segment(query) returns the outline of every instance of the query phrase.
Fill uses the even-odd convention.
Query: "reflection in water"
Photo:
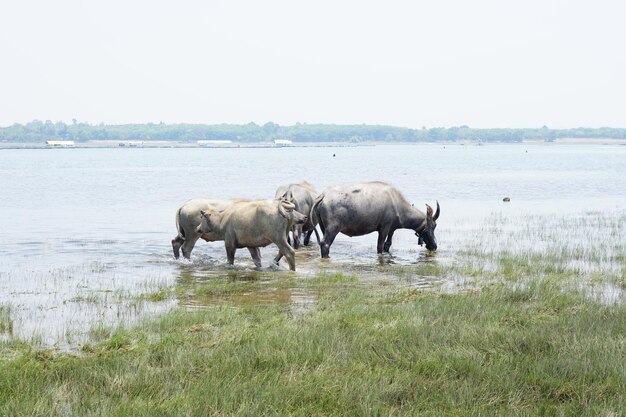
[[[420,251],[416,260],[413,264],[436,263],[438,252],[434,251],[424,250],[426,251]]]
[[[378,254],[378,259],[379,265],[383,266],[386,265],[391,265],[395,264],[393,255],[389,254]]]
[[[198,257],[191,262],[182,262],[178,264],[178,276],[176,282],[178,289],[180,305],[189,308],[211,307],[226,304],[235,306],[277,304],[291,308],[293,313],[301,313],[315,307],[316,287],[309,285],[308,280],[315,280],[318,276],[340,273],[348,276],[353,275],[358,277],[355,285],[368,286],[372,287],[383,284],[392,284],[405,287],[426,289],[438,287],[443,281],[443,277],[424,274],[413,267],[425,264],[435,265],[437,261],[437,253],[423,250],[415,253],[416,259],[409,263],[405,262],[404,258],[387,253],[379,255],[369,252],[356,252],[345,241],[330,259],[321,259],[317,243],[296,251],[297,272],[286,271],[285,266],[275,266],[271,262],[275,248],[272,246],[264,250],[264,267],[256,268],[251,262],[246,266],[237,262],[235,267],[218,262],[211,258]],[[345,253],[341,248],[350,250]]]
[[[188,308],[204,308],[227,304],[236,306],[278,304],[291,307],[293,313],[301,313],[312,307],[316,296],[304,286],[299,285],[297,280],[290,279],[294,274],[286,271],[278,273],[273,272],[272,268],[251,270],[242,268],[236,269],[217,269],[199,272],[186,266],[181,266],[177,282],[178,292],[182,294],[179,298],[179,305]]]

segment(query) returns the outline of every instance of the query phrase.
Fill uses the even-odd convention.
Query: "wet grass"
[[[465,253],[483,258],[495,257],[500,258],[504,255],[517,258],[526,257],[563,267],[580,273],[611,270],[617,272],[622,269],[626,259],[626,212],[611,213],[590,212],[579,215],[556,218],[536,215],[525,217],[520,225],[520,218],[502,216],[502,214],[494,214],[489,223],[484,225],[473,233],[473,238],[466,246]]]
[[[289,272],[264,270],[207,270],[185,266],[173,288],[155,278],[134,295],[122,290],[89,293],[69,301],[85,304],[117,302],[140,309],[141,305],[175,300],[182,307],[131,326],[96,321],[87,331],[90,340],[71,354],[41,349],[10,337],[0,338],[0,415],[413,415],[435,416],[486,415],[533,415],[621,416],[626,408],[626,304],[624,298],[626,283],[624,216],[607,217],[593,212],[585,216],[549,221],[541,216],[520,228],[505,217],[494,220],[481,231],[493,235],[476,239],[444,263],[433,257],[415,265],[371,264],[363,274],[355,267],[339,273],[328,263],[317,274],[301,275]],[[11,307],[0,306],[0,327],[14,316]],[[420,287],[424,279],[434,284]]]
[[[165,288],[160,289],[149,293],[140,294],[137,298],[139,300],[145,300],[153,302],[158,302],[163,301],[172,296],[173,290]]]
[[[129,278],[123,274],[118,275],[111,264],[89,261],[61,267],[39,268],[32,272],[17,268],[3,272],[0,282],[0,339],[18,339],[27,341],[36,348],[51,348],[66,352],[78,350],[81,344],[101,339],[93,329],[102,326],[131,325],[146,317],[174,307],[171,276],[166,279],[160,273],[141,273],[139,277]]]
[[[7,303],[8,304],[0,304],[0,334],[6,334],[10,336],[13,334],[13,330],[14,322],[12,315],[13,313],[13,309],[12,305]]]
[[[85,303],[91,303],[95,304],[99,302],[100,300],[98,296],[94,294],[90,294],[88,295],[78,295],[68,300],[68,302]]]
[[[623,303],[604,304],[563,284],[575,278],[562,271],[536,271],[524,259],[516,263],[505,257],[493,273],[507,279],[482,285],[481,289],[450,294],[391,285],[360,285],[358,276],[327,272],[301,282],[291,273],[275,273],[284,290],[298,283],[316,294],[315,308],[295,315],[289,303],[237,303],[238,297],[268,285],[263,277],[234,282],[227,277],[188,285],[183,292],[220,295],[222,302],[206,309],[179,309],[131,328],[95,327],[93,333],[98,342],[84,346],[80,355],[55,355],[14,342],[0,342],[0,415],[473,415],[620,415],[626,407],[626,367],[623,358],[626,335],[626,308]],[[453,269],[441,273],[459,273]]]

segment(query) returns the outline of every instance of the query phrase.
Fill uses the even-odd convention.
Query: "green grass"
[[[626,407],[626,371],[624,357],[626,342],[626,309],[623,304],[603,305],[576,291],[562,289],[562,277],[528,278],[512,286],[510,280],[482,286],[481,290],[451,295],[386,285],[360,286],[357,276],[327,273],[304,282],[317,296],[314,308],[296,316],[288,303],[246,304],[224,303],[204,310],[176,310],[132,329],[95,329],[103,341],[84,347],[80,355],[53,355],[16,342],[0,342],[0,415],[351,415],[534,415],[619,416]],[[192,291],[223,296],[249,292],[255,281],[234,282],[228,278],[197,284]],[[290,274],[284,274],[284,287],[295,284]],[[509,266],[506,261],[500,268],[505,272]]]
[[[100,299],[97,295],[93,294],[88,294],[86,295],[82,294],[74,297],[68,300],[68,302],[85,303],[90,303],[95,304],[100,302],[101,300]]]
[[[13,332],[14,321],[12,316],[13,312],[13,306],[10,304],[0,304],[0,335],[5,333],[11,335]]]
[[[152,301],[153,302],[157,302],[165,300],[171,295],[171,291],[167,288],[163,288],[149,293],[142,294],[137,297],[137,299],[142,300]]]

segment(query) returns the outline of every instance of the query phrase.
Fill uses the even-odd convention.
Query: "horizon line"
[[[473,127],[466,123],[458,125],[444,126],[433,126],[411,127],[399,125],[378,123],[338,123],[316,122],[296,122],[289,124],[282,124],[271,121],[260,123],[253,121],[236,123],[228,122],[165,122],[161,121],[157,122],[135,122],[119,123],[99,122],[81,121],[74,119],[68,122],[63,120],[39,119],[35,118],[27,122],[13,122],[10,124],[0,124],[0,129],[4,129],[19,125],[24,126],[30,123],[37,122],[45,123],[50,122],[54,124],[61,123],[65,124],[69,126],[81,124],[95,127],[100,126],[159,125],[169,126],[178,125],[221,126],[219,125],[239,126],[243,126],[252,124],[261,127],[269,124],[273,124],[282,127],[289,127],[302,125],[321,126],[375,126],[399,128],[413,130],[446,129],[458,128],[477,129],[539,129],[558,130],[581,129],[626,129],[626,127],[606,126],[592,127],[588,126],[550,127],[547,123],[541,126],[503,127],[498,126],[484,127]]]

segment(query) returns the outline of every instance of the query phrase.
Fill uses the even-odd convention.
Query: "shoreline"
[[[154,149],[161,148],[225,148],[229,149],[246,148],[292,148],[325,147],[331,148],[389,146],[406,145],[438,145],[447,146],[451,145],[468,146],[509,145],[548,145],[552,144],[563,145],[611,145],[626,146],[626,139],[598,138],[560,138],[550,142],[539,140],[524,140],[520,142],[496,141],[488,142],[464,140],[460,141],[418,142],[384,142],[372,141],[355,143],[351,142],[307,142],[295,143],[284,146],[278,145],[268,142],[259,142],[218,145],[202,145],[195,142],[165,141],[143,141],[139,144],[128,145],[128,140],[113,140],[90,141],[69,146],[53,146],[38,142],[34,143],[0,142],[0,150],[9,149],[106,149],[117,148],[121,149],[150,148]]]

